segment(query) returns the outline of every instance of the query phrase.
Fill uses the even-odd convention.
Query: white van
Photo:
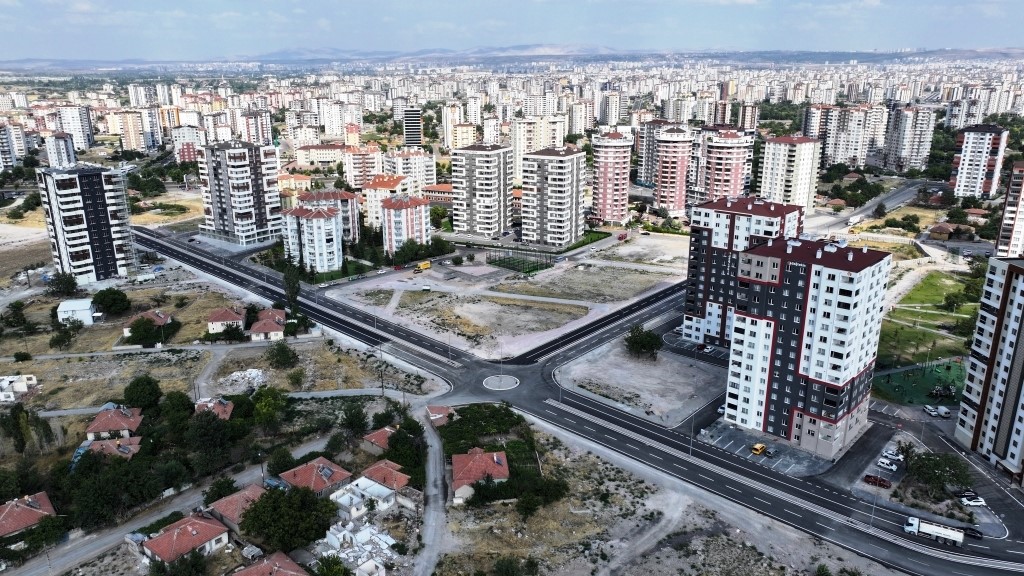
[[[949,408],[940,406],[936,408],[938,415],[944,418],[951,418],[952,414]]]

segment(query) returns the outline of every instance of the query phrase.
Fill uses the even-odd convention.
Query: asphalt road
[[[593,440],[623,454],[814,535],[915,575],[949,574],[976,575],[1019,573],[1024,571],[1019,545],[1006,541],[986,540],[981,544],[967,543],[964,549],[953,549],[902,534],[903,514],[874,508],[867,502],[814,479],[792,478],[769,469],[749,453],[734,453],[696,442],[679,429],[670,430],[608,405],[561,389],[553,379],[553,369],[622,334],[628,325],[678,313],[682,283],[640,301],[504,363],[500,370],[520,378],[520,387],[498,393],[481,387],[482,377],[499,372],[497,365],[452,348],[452,361],[447,360],[445,344],[402,327],[378,320],[361,310],[317,297],[316,290],[305,288],[301,300],[314,320],[371,346],[388,346],[389,352],[449,379],[453,390],[437,401],[452,404],[485,401],[508,401],[519,410]],[[138,244],[272,300],[282,298],[279,280],[233,261],[204,254],[177,240],[164,241],[153,231],[136,228]],[[712,402],[697,417],[706,418]]]

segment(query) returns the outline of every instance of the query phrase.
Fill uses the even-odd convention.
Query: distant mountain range
[[[0,70],[22,70],[73,71],[115,69],[124,70],[169,67],[201,63],[256,62],[292,65],[314,65],[332,62],[356,62],[379,63],[386,62],[507,63],[525,59],[567,59],[596,60],[622,58],[634,60],[695,58],[716,59],[732,62],[765,65],[780,64],[784,65],[846,62],[852,60],[864,63],[874,63],[929,59],[1024,59],[1024,48],[960,49],[932,49],[901,52],[879,51],[790,51],[778,50],[746,51],[719,49],[675,51],[669,50],[625,50],[602,46],[569,44],[526,44],[500,47],[491,46],[457,50],[434,48],[411,51],[368,50],[335,48],[301,48],[281,50],[262,54],[218,58],[204,61],[124,59],[120,60],[88,59],[58,59],[34,58],[15,60],[0,60]]]

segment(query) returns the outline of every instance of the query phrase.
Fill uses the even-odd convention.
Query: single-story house
[[[969,222],[979,224],[983,224],[989,219],[989,211],[984,209],[975,208],[965,209]]]
[[[283,325],[286,321],[286,314],[285,310],[269,308],[267,309],[260,310],[257,315],[257,320],[272,320]]]
[[[232,401],[221,398],[214,399],[210,398],[201,398],[195,405],[195,413],[207,411],[211,411],[215,413],[220,420],[229,420],[234,407]]]
[[[115,406],[115,407],[103,410],[95,416],[86,431],[87,439],[92,440],[120,437],[127,438],[133,435],[141,423],[142,417],[141,408],[130,408],[123,406]]]
[[[365,451],[377,456],[381,456],[388,447],[388,440],[392,434],[394,434],[396,430],[388,425],[382,428],[371,432],[363,437],[360,443],[360,448]]]
[[[104,440],[85,440],[89,443],[88,447],[90,451],[99,454],[115,456],[130,460],[141,448],[141,442],[142,438],[138,436],[133,436],[125,438],[119,438]]]
[[[206,509],[209,514],[220,521],[232,531],[238,534],[242,514],[267,491],[260,484],[250,484],[241,489],[210,504]]]
[[[432,426],[436,428],[444,425],[448,422],[450,417],[454,414],[454,410],[448,406],[428,405],[426,409],[429,420]]]
[[[82,322],[84,326],[89,326],[93,324],[96,311],[91,299],[74,299],[62,301],[58,306],[57,311],[57,318],[59,322],[65,323],[72,319],[76,319]]]
[[[211,312],[208,316],[208,327],[207,332],[211,334],[222,333],[228,326],[234,326],[241,330],[244,329],[245,315],[231,308],[219,308]]]
[[[863,175],[856,172],[848,172],[843,178],[844,183],[848,184],[856,181],[864,177]]]
[[[837,207],[845,208],[846,204],[845,200],[838,198],[834,198],[829,200],[825,203],[826,207],[830,208]]]
[[[946,222],[942,222],[933,225],[928,231],[930,239],[942,241],[948,240],[955,235],[958,229],[961,234],[972,234],[976,231],[973,227],[960,224],[953,224]]]
[[[472,485],[489,477],[496,483],[505,482],[509,477],[509,467],[505,451],[493,452],[484,452],[482,448],[476,447],[469,450],[468,454],[456,454],[452,456],[452,479],[455,504],[462,504],[473,495],[474,491]]]
[[[0,376],[0,402],[15,402],[20,394],[28,392],[29,388],[34,387],[39,383],[34,375],[14,375],[12,376]]]
[[[336,491],[351,481],[352,474],[338,465],[323,457],[317,458],[280,474],[279,477],[292,488],[307,488],[316,493],[318,497],[324,497]]]
[[[46,493],[40,492],[35,494],[12,500],[0,506],[0,537],[6,537],[17,534],[35,526],[47,516],[55,516],[55,511]]]
[[[331,494],[329,498],[334,502],[337,507],[338,515],[342,522],[353,522],[357,521],[367,514],[366,502],[361,494],[355,491],[349,489],[350,485],[343,487],[339,490]]]
[[[161,327],[173,320],[172,316],[159,310],[147,310],[131,317],[125,324],[123,330],[123,335],[127,337],[131,336],[131,324],[140,319],[147,318],[151,320],[155,327]]]
[[[155,537],[144,542],[142,546],[144,554],[152,559],[167,562],[172,562],[193,551],[199,551],[202,555],[207,556],[225,546],[229,540],[227,527],[219,521],[211,517],[201,514],[196,514],[180,520],[166,527]]]
[[[269,556],[262,558],[255,563],[237,572],[233,573],[233,576],[309,576],[307,572],[300,566],[289,558],[285,553],[278,551]]]
[[[271,319],[265,319],[254,322],[249,331],[251,341],[276,341],[284,338],[284,324]]]
[[[389,460],[385,459],[377,462],[365,469],[362,475],[380,484],[395,490],[403,488],[408,484],[411,477],[405,474],[400,472],[402,466]]]

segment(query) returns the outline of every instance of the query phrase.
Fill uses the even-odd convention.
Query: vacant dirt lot
[[[665,352],[660,353],[655,361],[634,358],[627,353],[621,338],[593,350],[556,370],[556,377],[561,384],[573,386],[650,413],[661,418],[664,423],[674,425],[721,393],[718,384],[725,378],[725,369],[702,363],[694,363],[689,359]]]
[[[52,265],[52,258],[49,241],[44,239],[46,234],[28,234],[10,233],[19,231],[19,229],[0,225],[0,289],[11,285],[14,277],[21,273],[24,267],[36,265],[42,263],[44,267]],[[33,284],[38,283],[39,279],[33,277]],[[23,281],[20,286],[25,286]]]
[[[647,264],[673,266],[679,266],[688,258],[689,248],[689,237],[664,234],[652,234],[648,236],[635,234],[630,239],[594,253],[595,258],[602,259]]]
[[[496,285],[493,290],[501,292],[602,303],[626,300],[672,278],[670,274],[665,274],[620,268],[580,265],[567,270],[553,269],[543,272],[528,280],[506,282]]]

